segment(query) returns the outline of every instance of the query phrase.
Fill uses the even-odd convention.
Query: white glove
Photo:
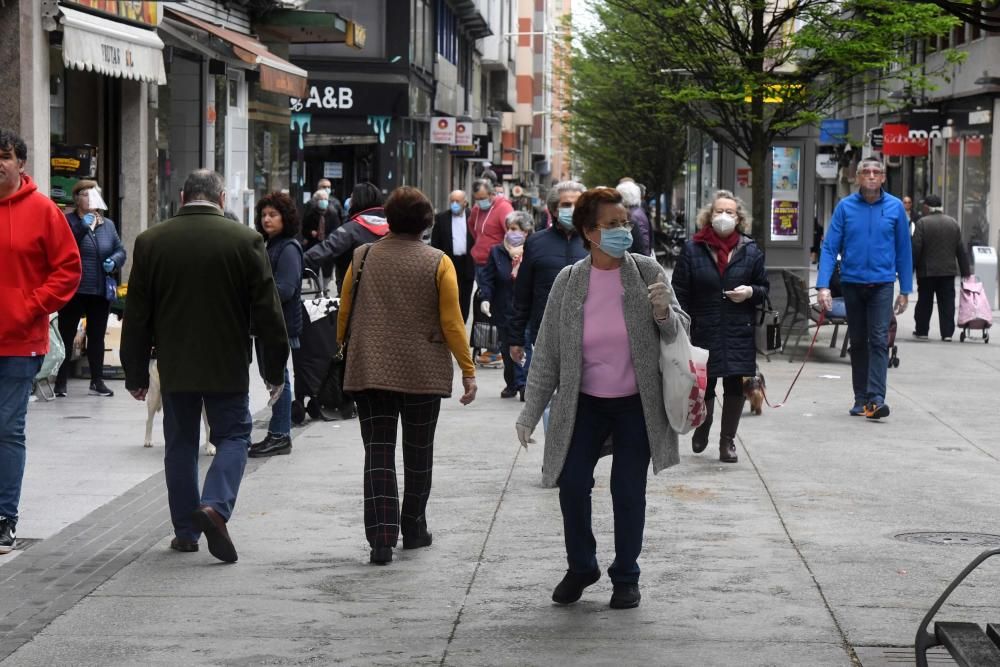
[[[491,312],[491,305],[489,301],[482,301],[480,308],[481,312],[488,317],[492,317]]]
[[[264,383],[269,393],[270,397],[267,404],[268,407],[273,407],[283,393],[285,386],[284,382],[277,385],[272,385],[268,383]]]
[[[728,299],[734,303],[740,303],[752,297],[753,293],[752,287],[744,285],[740,285],[734,289],[725,292]]]
[[[648,286],[648,297],[652,305],[654,318],[659,321],[664,321],[668,319],[670,314],[670,291],[666,284],[662,282],[658,282]]]
[[[528,444],[536,442],[531,437],[533,429],[516,422],[515,427],[520,444],[526,449],[528,448]]]

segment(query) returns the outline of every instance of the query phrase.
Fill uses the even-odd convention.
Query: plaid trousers
[[[434,436],[442,397],[380,390],[367,390],[354,394],[365,452],[364,491],[364,513],[366,536],[371,547],[395,547],[401,529],[405,535],[416,535],[426,529],[425,512],[431,489]],[[404,473],[404,497],[400,516],[395,464],[397,425],[401,418]]]

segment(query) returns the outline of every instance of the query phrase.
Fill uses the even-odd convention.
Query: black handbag
[[[488,322],[474,322],[471,334],[470,346],[473,348],[480,348],[488,351],[494,353],[498,352],[500,347],[499,336],[497,327]]]
[[[780,314],[772,308],[769,299],[766,295],[763,301],[757,308],[757,315],[755,325],[755,342],[758,352],[767,356],[781,351],[782,347],[781,337]]]

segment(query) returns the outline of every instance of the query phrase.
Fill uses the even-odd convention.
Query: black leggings
[[[72,362],[73,341],[76,334],[81,317],[86,316],[87,357],[92,381],[103,379],[105,333],[108,321],[110,304],[103,296],[81,294],[77,293],[59,313],[58,327],[66,350],[66,357],[57,374],[57,384],[64,384],[67,380]]]
[[[738,396],[743,394],[742,384],[743,376],[736,375],[723,377],[723,396]],[[717,377],[709,377],[706,391],[706,400],[714,400],[716,396]]]

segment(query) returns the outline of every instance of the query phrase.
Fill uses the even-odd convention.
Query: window
[[[411,63],[417,67],[429,71],[433,69],[434,34],[435,36],[434,21],[434,12],[429,0],[413,0],[411,7]]]
[[[445,0],[438,0],[437,5],[437,51],[443,58],[457,67],[459,59],[459,40],[457,19]]]
[[[952,42],[956,47],[964,43],[966,36],[965,31],[966,27],[964,23],[952,29]]]

